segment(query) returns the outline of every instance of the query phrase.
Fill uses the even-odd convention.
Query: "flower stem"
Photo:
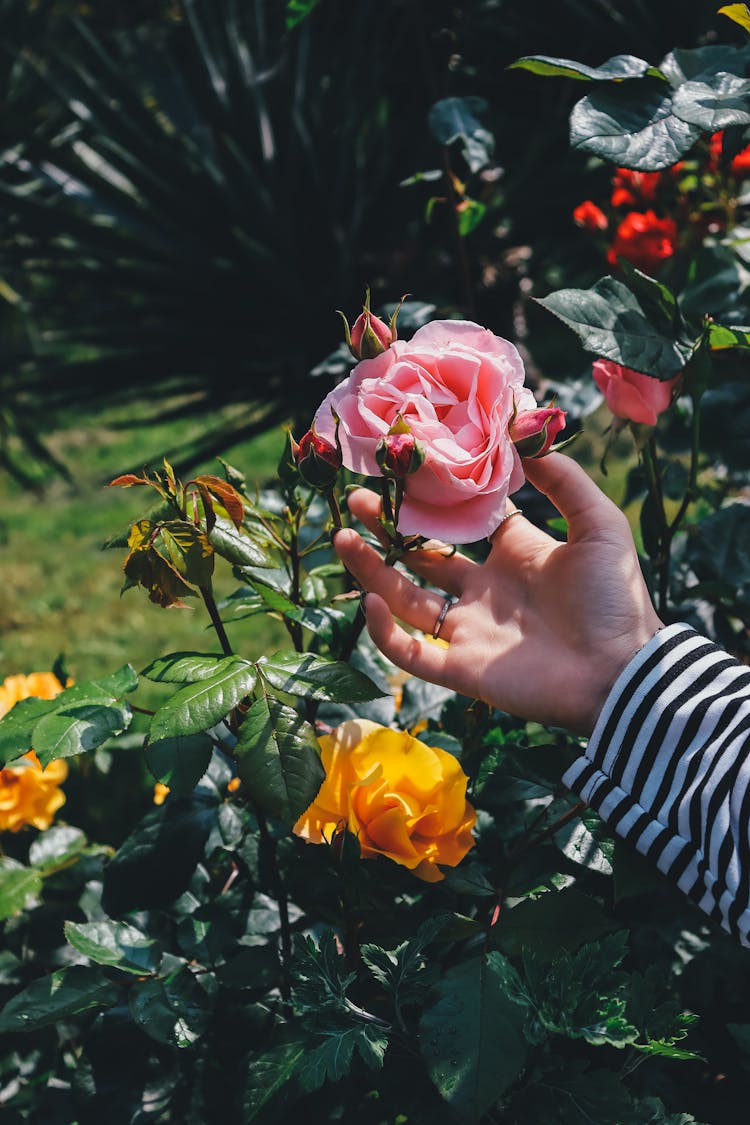
[[[233,650],[229,641],[222,621],[220,617],[213,593],[212,586],[200,586],[200,591],[223,651],[225,655],[233,655]]]

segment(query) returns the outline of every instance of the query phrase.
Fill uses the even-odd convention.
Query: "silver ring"
[[[523,515],[522,509],[516,509],[511,512],[505,514],[499,522],[498,526],[495,530],[497,531],[502,525],[515,516]]]
[[[431,635],[434,640],[438,639],[449,610],[454,605],[456,600],[450,595],[444,595],[444,603],[440,610],[434,625]]]

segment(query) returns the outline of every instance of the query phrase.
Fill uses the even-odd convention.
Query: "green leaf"
[[[256,667],[252,662],[228,656],[211,675],[199,682],[190,684],[179,691],[158,710],[151,721],[149,738],[153,741],[204,732],[226,717],[229,713],[243,698],[251,693],[257,680]]]
[[[311,13],[318,4],[320,0],[287,0],[285,22],[287,30],[291,30]]]
[[[732,503],[707,517],[691,530],[686,550],[686,560],[700,580],[722,582],[736,588],[750,582],[750,507],[741,503]]]
[[[270,554],[267,541],[260,541],[243,528],[237,529],[231,520],[218,517],[215,524],[208,537],[216,553],[233,565],[243,567],[251,566],[263,568],[274,564],[273,556]]]
[[[86,836],[80,829],[65,825],[56,825],[42,832],[32,843],[29,850],[29,861],[38,871],[43,878],[65,866],[73,859],[78,857],[87,847]]]
[[[420,1023],[420,1049],[431,1078],[442,1097],[448,1102],[464,1123],[476,1122],[488,1108],[496,1102],[517,1077],[524,1065],[527,1047],[521,1032],[522,1010],[507,997],[502,979],[483,956],[465,962],[449,970],[434,989],[435,1000],[423,1013]]]
[[[532,948],[539,956],[552,957],[564,949],[573,950],[585,942],[595,940],[613,928],[613,922],[605,914],[597,902],[574,888],[570,888],[557,892],[545,892],[535,899],[525,899],[510,909],[506,908],[501,911],[498,923],[492,928],[491,943],[510,955],[520,954],[525,947]]]
[[[478,227],[485,215],[487,210],[487,206],[479,201],[465,197],[457,207],[458,228],[460,236],[465,237]]]
[[[98,964],[111,966],[136,975],[142,975],[155,972],[161,960],[161,951],[157,942],[134,927],[125,923],[105,919],[86,923],[65,922],[64,929],[66,939],[76,950]]]
[[[129,705],[120,701],[120,696],[137,687],[138,678],[133,668],[128,664],[113,674],[99,681],[89,681],[70,687],[51,700],[28,699],[20,701],[0,721],[0,765],[21,756],[33,746],[43,766],[56,757],[65,757],[98,747],[111,736],[127,728],[132,717]]]
[[[33,746],[43,767],[54,759],[65,758],[95,749],[112,737],[128,728],[133,713],[128,703],[113,702],[107,705],[95,704],[69,707],[46,714],[36,723],[33,733]]]
[[[488,164],[494,148],[494,138],[482,123],[481,116],[488,110],[488,104],[483,98],[475,96],[445,98],[435,103],[428,112],[428,126],[434,138],[442,145],[446,146],[460,140],[462,146],[462,154],[472,173],[476,173]]]
[[[156,659],[142,671],[141,675],[150,680],[158,682],[181,684],[195,683],[216,674],[224,668],[233,666],[239,658],[217,653],[176,652]]]
[[[243,1125],[254,1120],[276,1093],[282,1090],[293,1077],[299,1064],[311,1047],[307,1038],[303,1043],[295,1042],[282,1044],[251,1061],[243,1092],[242,1111]]]
[[[598,89],[575,104],[570,117],[570,141],[572,147],[591,153],[619,166],[642,171],[657,171],[672,166],[690,149],[700,135],[700,128],[675,116],[673,112],[672,99],[661,82],[647,79],[634,86],[630,83]]]
[[[729,348],[750,348],[750,327],[725,326],[711,322],[709,329],[709,345],[714,350],[721,350]]]
[[[579,337],[583,346],[587,351],[662,380],[668,380],[681,371],[691,356],[692,345],[682,338],[675,339],[656,327],[634,293],[624,284],[611,277],[604,277],[589,290],[563,289],[536,300],[571,328]]]
[[[728,245],[732,248],[739,258],[746,263],[750,263],[750,226],[745,225],[741,226],[738,225],[733,228],[726,241]]]
[[[702,80],[722,72],[738,75],[746,75],[750,56],[746,47],[738,48],[730,45],[716,44],[693,49],[676,48],[668,54],[660,64],[659,69],[675,89],[689,80]]]
[[[279,652],[258,660],[257,668],[263,679],[276,690],[290,694],[327,702],[361,702],[380,698],[387,694],[367,676],[347,663],[334,661],[310,653],[302,654]]]
[[[207,770],[213,751],[213,743],[205,733],[159,740],[148,744],[145,750],[146,762],[156,780],[168,786],[172,792],[178,796],[189,796]]]
[[[22,1031],[30,1031],[52,1024],[91,1009],[108,1008],[113,1006],[119,1001],[119,989],[107,979],[100,969],[86,966],[71,966],[59,970],[34,982],[20,993],[10,999],[0,1014],[0,1033]]]
[[[669,334],[678,334],[682,327],[682,318],[676,296],[667,286],[638,269],[626,259],[622,258],[619,263],[626,285],[639,300],[644,310],[656,326],[662,328]]]
[[[599,67],[591,67],[571,59],[540,55],[525,56],[512,63],[508,69],[521,68],[541,76],[559,76],[585,81],[620,81],[648,76],[658,77],[661,72],[647,62],[634,56],[625,54],[613,56]]]
[[[25,909],[28,899],[35,897],[40,893],[43,883],[41,874],[32,867],[28,867],[9,857],[3,855],[0,859],[0,919],[5,919]]]
[[[425,963],[424,949],[435,940],[452,920],[449,915],[438,915],[422,923],[414,937],[398,946],[395,950],[389,951],[372,944],[364,944],[361,948],[362,959],[373,975],[398,1004],[413,1003],[421,999],[434,980],[434,971]]]
[[[210,1009],[209,999],[189,969],[182,969],[176,974],[167,978],[135,983],[129,994],[129,1008],[134,1021],[154,1040],[177,1048],[188,1048],[198,1041],[205,1031],[208,1024]]]
[[[708,132],[714,132],[733,126],[750,124],[750,80],[739,78],[731,74],[721,73],[706,81],[687,81],[674,92],[672,103],[672,112],[683,121],[693,124]]]
[[[243,721],[235,750],[238,774],[247,787],[253,800],[257,801],[265,812],[292,825],[313,801],[325,777],[314,729],[292,709],[276,701],[260,698],[252,704]]]
[[[388,1040],[382,1031],[372,1025],[362,1024],[346,1027],[335,1027],[319,1030],[315,1038],[309,1041],[305,1053],[296,1065],[296,1076],[305,1091],[317,1090],[326,1080],[338,1082],[349,1072],[355,1048],[368,1067],[374,1071],[382,1066]]]
[[[555,833],[554,839],[561,852],[572,862],[583,866],[588,869],[607,876],[612,874],[613,870],[610,860],[612,848],[611,841],[605,841],[605,848],[581,819],[569,823]]]
[[[216,821],[217,806],[195,799],[169,803],[148,812],[105,867],[102,905],[107,914],[114,916],[136,910],[165,905],[185,891],[202,856],[208,835]]]

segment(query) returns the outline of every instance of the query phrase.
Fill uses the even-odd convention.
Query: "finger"
[[[459,595],[469,574],[477,566],[474,562],[456,551],[448,544],[431,549],[411,550],[405,553],[402,560],[405,565],[431,583],[455,595]],[[389,540],[379,521],[382,509],[381,498],[372,490],[359,488],[349,493],[347,500],[349,511],[375,535],[384,547],[389,546]]]
[[[388,604],[393,614],[410,625],[428,633],[433,633],[439,615],[445,604],[445,600],[439,593],[419,587],[407,577],[392,567],[386,565],[378,553],[366,544],[362,538],[351,529],[344,529],[335,534],[334,546],[338,556],[350,572],[366,591],[378,593]],[[449,625],[447,617],[441,629],[441,637],[449,635]]]
[[[461,691],[467,686],[466,671],[461,661],[455,662],[450,649],[434,644],[411,635],[395,623],[387,602],[373,592],[364,599],[368,631],[374,643],[389,660],[412,675],[425,680]]]
[[[552,453],[543,458],[524,462],[525,475],[535,487],[548,497],[568,523],[569,533],[568,542],[589,538],[601,531],[623,533],[627,525],[622,512],[599,488],[582,467],[571,459],[561,454]]]
[[[508,500],[506,514],[490,537],[491,551],[489,562],[493,567],[514,566],[520,557],[526,557],[551,541],[551,537],[524,518],[522,513],[513,502]]]

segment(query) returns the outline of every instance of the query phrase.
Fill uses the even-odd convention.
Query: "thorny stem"
[[[300,604],[300,568],[299,535],[300,513],[296,512],[292,517],[289,550],[291,569],[291,601],[296,606]],[[285,617],[285,623],[293,643],[296,652],[301,653],[303,649],[303,643],[302,626],[297,622],[288,621]]]
[[[692,401],[693,410],[691,432],[691,455],[687,488],[679,509],[669,528],[672,537],[677,531],[691,501],[695,499],[700,449],[700,395],[694,395]]]
[[[233,651],[220,617],[211,586],[200,586],[200,591],[223,651],[225,655],[233,655]]]

